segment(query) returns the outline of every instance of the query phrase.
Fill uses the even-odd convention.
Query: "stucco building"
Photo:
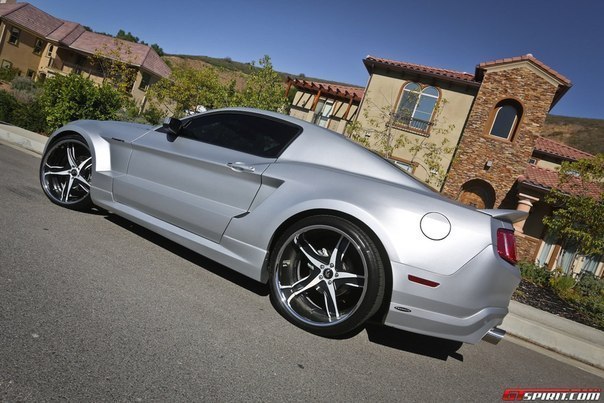
[[[391,160],[451,198],[478,208],[511,208],[530,212],[527,220],[516,224],[520,259],[538,262],[551,268],[561,267],[565,272],[589,271],[601,277],[604,273],[604,264],[601,256],[586,257],[577,255],[575,246],[558,242],[549,236],[541,219],[552,211],[542,198],[557,182],[557,169],[562,161],[572,161],[592,156],[566,145],[540,137],[542,127],[549,111],[571,87],[571,81],[531,54],[481,63],[470,73],[368,56],[363,61],[370,77],[353,118],[361,127],[372,148],[382,151]],[[301,87],[295,99],[291,114],[306,120],[317,119],[317,106],[324,93],[320,88],[320,83],[293,82]],[[402,137],[407,141],[397,142]]]
[[[106,75],[95,58],[117,59],[131,67],[136,74],[130,90],[133,97],[139,104],[145,102],[147,88],[161,78],[170,76],[171,70],[150,46],[121,40],[86,30],[82,25],[55,17],[27,3],[17,3],[8,1],[0,4],[0,68],[13,68],[19,70],[20,74],[36,79],[41,79],[58,74],[64,75],[74,73],[83,75],[98,83],[102,83]]]
[[[337,84],[288,78],[287,85],[286,96],[288,96],[294,87],[296,91],[290,106],[290,115],[306,121],[314,123],[340,133],[345,133],[348,124],[356,119],[360,102],[364,94],[364,89],[360,87],[348,86]]]

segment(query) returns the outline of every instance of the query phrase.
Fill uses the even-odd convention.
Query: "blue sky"
[[[205,0],[160,1],[152,0],[111,0],[93,1],[71,0],[29,0],[31,4],[57,17],[78,22],[95,30],[115,34],[120,28],[130,32],[149,43],[157,43],[168,53],[191,54],[230,58],[244,62],[259,59],[267,53],[277,70],[365,86],[368,76],[361,59],[368,55],[473,73],[477,63],[530,53],[571,80],[574,86],[551,112],[561,115],[604,119],[604,0],[490,0],[476,1],[465,0],[335,1]]]

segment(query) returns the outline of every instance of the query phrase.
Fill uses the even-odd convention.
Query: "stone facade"
[[[489,183],[495,191],[494,207],[499,207],[508,192],[525,169],[529,158],[558,88],[553,82],[527,66],[520,64],[503,69],[487,70],[469,115],[467,123],[443,189],[444,194],[454,199],[458,199],[463,186],[466,182],[476,179],[481,179]],[[499,102],[506,99],[517,101],[522,107],[522,116],[511,141],[488,135],[488,131],[494,109]]]
[[[541,241],[540,239],[531,237],[521,233],[517,232],[515,234],[516,241],[517,257],[519,261],[523,261],[532,262],[535,260]]]

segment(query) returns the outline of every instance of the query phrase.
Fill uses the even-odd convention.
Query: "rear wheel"
[[[42,158],[40,169],[40,182],[47,197],[54,203],[60,206],[76,210],[89,210],[92,206],[90,195],[90,184],[93,162],[89,147],[81,137],[74,135],[68,135],[53,142],[48,148]]]
[[[376,245],[364,231],[354,224],[340,217],[324,215],[305,218],[292,226],[279,238],[271,254],[270,267],[271,272],[270,287],[272,300],[278,311],[292,323],[310,332],[327,337],[342,336],[362,326],[380,307],[384,295],[385,283],[384,266]]]

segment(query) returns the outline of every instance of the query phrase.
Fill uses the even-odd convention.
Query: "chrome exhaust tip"
[[[497,345],[504,337],[506,333],[506,331],[497,327],[494,327],[488,331],[482,339],[483,340],[494,345]]]

